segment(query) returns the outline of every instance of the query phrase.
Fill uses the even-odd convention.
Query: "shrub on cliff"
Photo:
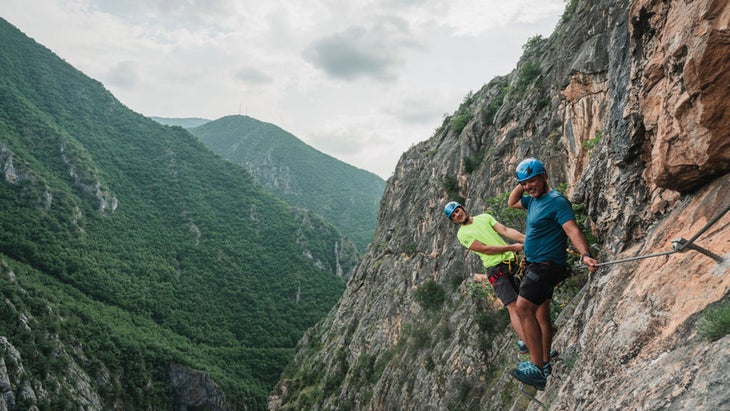
[[[701,335],[711,341],[716,341],[722,338],[726,335],[730,333],[730,302],[724,302],[716,306],[707,309],[699,324],[698,329]]]

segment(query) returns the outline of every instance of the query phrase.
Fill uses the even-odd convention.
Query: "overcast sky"
[[[402,153],[416,143],[430,138],[446,114],[452,114],[470,91],[477,91],[494,77],[512,72],[527,39],[535,35],[550,36],[564,10],[566,0],[174,0],[1,0],[0,16],[89,76],[101,82],[127,107],[146,116],[218,118],[239,113],[279,126],[320,151],[388,179]]]

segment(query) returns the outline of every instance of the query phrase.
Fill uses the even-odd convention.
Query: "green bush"
[[[467,112],[459,112],[454,118],[452,122],[452,129],[455,134],[460,134],[471,119],[471,113]]]
[[[383,373],[385,369],[394,355],[393,351],[389,350],[381,354],[376,361],[372,376],[371,375],[370,383],[373,384],[379,380]]]
[[[476,320],[480,330],[488,334],[495,334],[507,326],[509,322],[508,314],[506,309],[495,310],[490,310],[482,311],[477,314]]]
[[[489,101],[484,111],[484,120],[487,125],[493,125],[496,114],[499,109],[503,104],[505,96],[509,93],[509,84],[505,82],[499,86],[497,94],[492,98]]]
[[[421,350],[427,347],[431,343],[431,339],[430,330],[427,326],[420,326],[413,329],[411,334],[408,340],[410,346],[414,349],[413,353]]]
[[[504,225],[515,229],[524,233],[526,213],[525,210],[512,208],[507,205],[507,201],[510,193],[508,191],[497,196],[489,198],[487,201],[488,205],[487,211],[499,222]]]
[[[711,341],[716,341],[722,338],[726,335],[730,333],[730,302],[723,302],[716,306],[706,309],[704,314],[698,325],[698,330],[701,336]]]
[[[528,38],[527,42],[522,46],[522,48],[524,52],[528,52],[537,48],[542,44],[545,39],[540,35],[538,34]]]
[[[550,106],[552,99],[548,96],[542,96],[537,102],[536,111],[539,111],[546,107]]]
[[[430,372],[434,370],[435,368],[435,363],[432,357],[430,356],[426,358],[426,359],[424,362],[424,368],[425,370]]]
[[[443,305],[446,299],[446,292],[442,286],[431,279],[430,279],[423,282],[417,289],[415,293],[415,299],[424,309],[431,310],[437,310]]]
[[[411,257],[415,255],[417,252],[417,246],[414,244],[407,244],[404,248],[404,252],[407,256]]]
[[[460,188],[459,187],[458,180],[455,176],[447,175],[442,178],[441,182],[442,188],[446,191],[446,196],[454,201],[459,202],[463,204],[465,200],[459,193]]]
[[[589,150],[587,151],[592,151],[595,146],[600,142],[603,136],[603,132],[601,130],[597,130],[594,137],[590,139],[585,142],[585,147]]]
[[[492,289],[491,285],[489,285],[483,282],[471,282],[468,288],[471,296],[478,300],[482,300],[486,298],[492,294]]]
[[[470,107],[474,102],[474,94],[470,91],[464,98],[451,123],[452,129],[456,135],[460,134],[471,119],[472,115]]]
[[[570,0],[567,5],[561,18],[561,23],[565,23],[566,22],[572,17],[576,10],[578,5],[578,0]]]
[[[513,92],[517,95],[522,95],[527,89],[541,73],[542,71],[539,63],[530,61],[523,63],[518,72],[517,79]]]
[[[464,173],[470,173],[477,169],[482,163],[486,153],[486,150],[482,149],[473,155],[464,159]]]

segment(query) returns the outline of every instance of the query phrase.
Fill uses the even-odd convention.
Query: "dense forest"
[[[261,409],[301,335],[333,307],[344,287],[336,267],[352,268],[358,258],[354,245],[342,239],[338,230],[315,214],[293,209],[258,185],[246,169],[222,160],[183,128],[163,126],[122,106],[99,82],[90,79],[4,21],[0,20],[0,168],[4,174],[0,186],[0,336],[17,349],[22,363],[5,362],[13,384],[41,387],[45,395],[17,399],[16,405],[36,405],[43,409],[74,409],[67,401],[75,384],[68,381],[68,364],[78,364],[104,405],[132,409],[170,409],[169,366],[173,362],[209,373],[236,408]]]

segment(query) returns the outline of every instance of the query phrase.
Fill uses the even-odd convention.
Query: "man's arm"
[[[524,192],[524,187],[519,183],[513,190],[510,194],[508,200],[508,205],[513,208],[524,209],[521,202],[522,197]]]
[[[587,241],[578,226],[575,220],[570,220],[562,225],[563,229],[568,236],[575,247],[582,255],[581,260],[584,264],[586,264],[591,272],[595,271],[599,268],[595,265],[599,262],[591,257],[589,247]]]
[[[523,248],[523,245],[518,243],[502,246],[489,246],[477,240],[474,240],[468,249],[474,251],[484,254],[499,254],[510,251],[515,252],[521,252]]]
[[[503,225],[499,223],[494,223],[493,227],[497,232],[503,236],[516,241],[524,243],[525,239],[525,235],[518,231],[512,228]]]

